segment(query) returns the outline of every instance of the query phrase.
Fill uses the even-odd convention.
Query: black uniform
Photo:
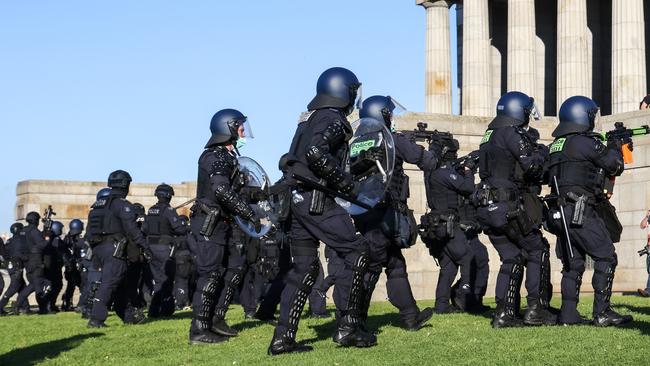
[[[26,263],[28,259],[28,249],[25,235],[21,236],[19,233],[14,235],[6,242],[4,247],[5,251],[4,257],[7,262],[7,268],[10,279],[9,285],[0,300],[0,313],[3,312],[11,297],[20,292],[26,286],[23,274]],[[22,309],[29,307],[26,297],[23,304],[19,304],[18,308]]]
[[[197,200],[191,211],[190,221],[193,238],[190,248],[198,274],[196,291],[193,298],[193,309],[194,315],[190,330],[190,335],[209,334],[215,314],[215,307],[223,288],[224,256],[231,233],[230,224],[226,221],[230,215],[236,215],[245,219],[252,219],[254,214],[250,208],[236,192],[243,183],[240,179],[237,160],[234,154],[225,146],[212,146],[205,149],[198,161],[199,168],[197,183]]]
[[[185,224],[185,221],[180,219],[175,209],[171,207],[168,202],[158,202],[148,210],[143,227],[143,231],[147,238],[147,243],[151,250],[153,255],[149,264],[154,280],[154,285],[152,299],[149,308],[149,317],[166,316],[172,315],[175,308],[173,294],[173,285],[174,275],[176,265],[174,261],[172,250],[175,244],[176,237],[185,235],[189,229]]]
[[[497,281],[495,295],[498,307],[496,312],[513,319],[518,311],[521,282],[523,278],[523,268],[526,264],[526,283],[528,306],[527,312],[538,309],[540,296],[540,284],[541,266],[545,245],[541,235],[528,215],[529,205],[523,198],[523,193],[527,190],[528,182],[538,182],[541,176],[545,156],[537,150],[524,128],[510,125],[503,126],[499,122],[502,117],[498,116],[490,125],[480,145],[480,168],[481,186],[476,195],[482,197],[478,211],[478,217],[483,225],[502,262]],[[498,326],[496,319],[493,326]]]
[[[610,311],[610,299],[617,259],[611,235],[608,229],[606,220],[616,217],[614,209],[603,195],[603,185],[606,177],[620,175],[624,168],[622,155],[619,150],[607,148],[596,135],[588,134],[573,134],[556,139],[550,148],[549,181],[553,187],[553,177],[557,179],[561,197],[565,203],[565,215],[568,221],[573,257],[570,256],[562,230],[557,206],[551,208],[549,215],[552,231],[558,235],[557,255],[563,260],[562,299],[560,322],[570,324],[581,323],[581,318],[576,309],[583,275],[585,268],[585,258],[587,254],[594,260],[594,272],[592,283],[594,290],[593,318]],[[571,223],[576,206],[575,197],[585,197],[584,222],[580,225]]]
[[[403,169],[403,162],[415,164],[427,175],[436,168],[437,157],[431,152],[416,144],[403,134],[399,133],[392,133],[395,147],[395,164],[385,201],[367,213],[355,217],[355,224],[370,246],[370,261],[368,273],[366,277],[366,292],[365,307],[363,316],[367,317],[368,308],[372,294],[382,269],[385,269],[387,278],[386,286],[389,301],[399,310],[400,316],[408,328],[417,327],[415,323],[420,311],[413,296],[408,277],[406,261],[402,252],[403,248],[413,244],[413,242],[404,244],[409,238],[395,239],[404,231],[410,233],[415,241],[416,224],[407,205],[407,200],[409,196],[409,180]],[[408,228],[397,228],[398,221],[386,219],[397,214],[409,218]]]
[[[64,244],[62,240],[59,236],[49,232],[49,236],[48,245],[43,253],[45,277],[50,281],[52,289],[49,298],[49,310],[55,312],[60,311],[56,305],[57,298],[63,287],[63,277],[62,270],[64,266],[63,254]]]
[[[101,283],[95,294],[90,322],[97,324],[103,323],[107,317],[109,301],[115,296],[125,277],[127,268],[126,253],[126,244],[131,241],[147,251],[149,250],[144,237],[137,225],[135,213],[131,203],[125,198],[127,193],[114,187],[109,197],[100,199],[93,205],[88,218],[88,240],[92,248],[94,263],[101,272]],[[117,315],[124,320],[126,307],[125,301],[115,301],[114,306]]]
[[[81,293],[81,273],[82,249],[84,246],[84,239],[80,234],[74,235],[67,234],[63,241],[63,248],[64,274],[67,284],[62,300],[62,308],[64,311],[71,310],[73,306],[72,303],[73,296],[76,288],[78,288]]]
[[[190,283],[191,276],[194,271],[188,240],[192,239],[191,234],[187,234],[176,238],[176,248],[174,252],[175,262],[176,266],[174,282],[174,295],[176,310],[181,310],[189,306],[192,293]]]
[[[339,331],[335,337],[336,342],[342,334],[353,334],[360,331],[362,304],[364,300],[363,278],[368,264],[368,243],[357,231],[348,213],[329,195],[323,195],[322,201],[317,197],[322,194],[296,182],[291,184],[295,190],[291,206],[291,247],[293,266],[288,275],[287,282],[282,294],[279,323],[275,330],[274,340],[284,339],[291,344],[295,339],[301,312],[315,282],[319,269],[318,247],[320,241],[332,248],[346,263],[345,271],[337,279],[333,296],[337,311]],[[351,178],[343,173],[343,168],[348,152],[348,141],[351,136],[352,128],[344,115],[339,109],[316,109],[302,115],[290,149],[290,173],[297,173],[316,181],[321,180],[333,189],[350,193],[353,185]],[[322,213],[316,213],[314,208],[322,204]],[[369,339],[374,345],[375,339]]]
[[[24,236],[29,249],[28,260],[26,264],[26,271],[28,284],[19,294],[16,304],[22,304],[32,292],[36,292],[36,299],[39,306],[39,313],[48,313],[48,300],[51,289],[51,285],[49,280],[45,278],[44,265],[44,253],[49,243],[44,239],[43,234],[35,224],[28,224],[19,235]]]
[[[460,267],[460,280],[459,295],[464,295],[468,293],[470,288],[470,271],[474,252],[469,244],[469,239],[464,231],[460,229],[458,207],[462,197],[468,197],[474,190],[474,179],[472,174],[465,174],[456,170],[449,161],[444,161],[438,168],[427,177],[426,184],[427,201],[431,211],[427,216],[428,227],[427,244],[432,255],[439,260],[440,268],[439,277],[436,291],[435,312],[442,313],[453,311],[449,304],[451,293],[451,286]]]

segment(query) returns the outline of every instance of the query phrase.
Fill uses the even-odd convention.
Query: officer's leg
[[[231,337],[236,336],[238,332],[227,324],[225,320],[226,313],[236,291],[239,287],[245,274],[246,260],[243,244],[237,243],[233,243],[227,246],[229,251],[227,258],[227,269],[224,278],[224,286],[217,301],[211,330],[218,334]]]
[[[420,311],[413,296],[408,276],[406,261],[400,248],[390,245],[388,252],[388,260],[385,273],[387,277],[386,285],[388,298],[392,305],[399,309],[400,316],[407,330],[414,331],[421,329],[431,317],[433,314],[433,308],[426,308]]]
[[[470,236],[470,245],[474,254],[472,265],[473,271],[471,284],[475,299],[475,309],[479,311],[488,310],[483,305],[483,297],[487,290],[487,285],[489,274],[489,255],[486,246],[481,242],[476,234]]]
[[[18,270],[14,269],[9,270],[10,279],[10,283],[6,291],[0,299],[0,313],[4,312],[5,308],[9,301],[11,297],[18,293],[21,287],[22,277],[22,269]]]
[[[514,326],[520,326],[523,324],[515,317],[519,310],[518,305],[519,304],[521,283],[523,279],[523,267],[524,259],[521,253],[521,249],[509,240],[506,236],[494,235],[489,235],[489,239],[494,246],[500,256],[501,264],[496,284],[495,297],[497,304],[497,308],[491,325],[495,328]]]
[[[574,245],[573,250],[574,256],[568,260],[568,265],[563,265],[561,287],[562,301],[559,318],[559,323],[568,325],[575,324],[582,324],[581,317],[577,310],[577,305],[579,301],[580,288],[582,283],[582,277],[585,270],[585,261],[583,252]],[[564,249],[564,243],[563,239],[558,238],[558,246],[562,245]]]
[[[324,283],[324,272],[319,258],[319,271],[314,285],[308,299],[309,301],[309,314],[314,317],[324,318],[329,316],[326,309],[326,291],[323,291]]]
[[[94,248],[94,253],[99,259],[101,263],[101,283],[95,295],[92,312],[88,325],[91,327],[101,327],[106,319],[108,314],[107,306],[115,292],[123,281],[126,270],[126,260],[122,259],[118,259],[113,257],[114,246],[110,243],[105,242],[99,245]]]
[[[449,239],[444,249],[446,253],[458,267],[460,271],[460,278],[458,282],[458,286],[451,299],[454,306],[466,312],[472,304],[473,296],[470,285],[471,281],[472,262],[474,254],[464,233],[460,228],[456,228],[454,237]],[[452,283],[455,275],[453,272]]]
[[[435,308],[435,312],[439,314],[453,312],[453,308],[449,302],[450,298],[451,286],[458,270],[458,266],[452,259],[448,252],[446,245],[439,257],[438,257],[440,268],[438,281],[436,289]]]
[[[582,246],[585,250],[594,260],[594,272],[592,280],[594,291],[593,320],[594,325],[601,326],[620,325],[632,321],[632,316],[619,314],[611,309],[610,301],[615,271],[617,264],[617,258],[614,246],[604,223],[600,217],[592,210],[586,214],[585,221],[582,228],[575,230],[575,234],[579,239],[578,244]]]
[[[58,296],[63,288],[63,278],[62,271],[60,266],[54,266],[51,270],[48,279],[50,280],[52,288],[52,292],[49,296],[48,300],[49,302],[49,307],[51,311],[59,312],[59,310],[56,305],[56,301]]]
[[[191,266],[189,254],[182,253],[182,255],[178,255],[176,259],[176,270],[174,282],[174,295],[176,307],[177,310],[181,310],[189,305],[189,281]]]
[[[257,306],[257,301],[255,285],[255,270],[251,267],[247,267],[242,282],[240,293],[240,304],[241,304],[245,314],[245,318],[249,318],[255,313]]]
[[[294,239],[292,243],[293,259],[293,266],[287,276],[287,280],[281,296],[280,315],[269,350],[269,354],[276,354],[288,352],[303,351],[307,351],[311,348],[304,346],[299,346],[295,341],[301,314],[305,304],[315,282],[318,273],[319,261],[317,255],[317,247],[318,243],[313,240],[300,242]]]
[[[149,317],[157,317],[161,315],[160,311],[163,295],[164,297],[163,288],[166,280],[165,267],[165,263],[168,258],[168,249],[166,245],[155,244],[150,246],[152,253],[152,258],[148,265],[153,278],[153,288],[151,301],[149,307]]]
[[[222,342],[228,338],[213,333],[210,329],[212,325],[212,319],[216,302],[220,292],[223,287],[223,270],[222,266],[225,244],[218,244],[214,242],[204,241],[198,241],[191,248],[193,257],[195,261],[198,276],[196,289],[193,299],[193,318],[190,329],[190,344],[207,343],[213,343]]]
[[[371,227],[364,233],[364,237],[369,246],[368,255],[369,260],[368,269],[364,278],[364,294],[363,303],[361,309],[361,318],[364,323],[367,318],[371,299],[382,270],[388,263],[388,249],[390,245],[390,241],[384,235],[380,228],[376,227]]]
[[[549,262],[548,255],[546,248],[546,243],[543,238],[540,230],[534,230],[522,239],[522,245],[526,260],[526,277],[527,301],[528,305],[524,314],[524,323],[527,325],[553,325],[557,323],[557,316],[551,313],[548,309],[548,284],[541,280],[551,276],[546,273],[551,270],[547,266]]]
[[[291,263],[291,255],[289,245],[285,244],[280,250],[279,267],[279,271],[275,278],[271,282],[262,298],[258,309],[255,316],[257,319],[265,321],[272,321],[276,319],[274,315],[281,300],[282,293],[286,284],[286,278],[292,266]]]

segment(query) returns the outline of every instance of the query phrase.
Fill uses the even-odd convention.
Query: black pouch
[[[602,199],[597,201],[594,207],[596,212],[604,222],[608,232],[609,232],[612,242],[615,243],[619,242],[620,240],[623,228],[617,216],[615,207],[606,199]]]
[[[126,259],[126,249],[128,242],[127,238],[121,237],[123,238],[117,239],[115,240],[114,244],[114,248],[113,257],[119,259]]]

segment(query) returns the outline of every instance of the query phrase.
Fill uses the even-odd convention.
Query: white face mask
[[[237,139],[236,144],[236,148],[239,149],[243,148],[246,144],[246,142],[247,142],[245,137],[241,137]]]

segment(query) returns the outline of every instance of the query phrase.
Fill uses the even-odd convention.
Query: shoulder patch
[[[457,180],[457,175],[453,173],[451,175],[450,173],[450,178],[453,180]]]
[[[308,121],[309,119],[315,111],[306,111],[301,113],[298,119],[298,123],[300,123]]]
[[[566,142],[566,138],[564,137],[563,137],[556,139],[551,145],[549,151],[550,154],[556,153],[562,151],[565,143]]]
[[[481,145],[485,143],[489,142],[490,139],[493,132],[493,130],[491,129],[487,129],[480,143]]]

